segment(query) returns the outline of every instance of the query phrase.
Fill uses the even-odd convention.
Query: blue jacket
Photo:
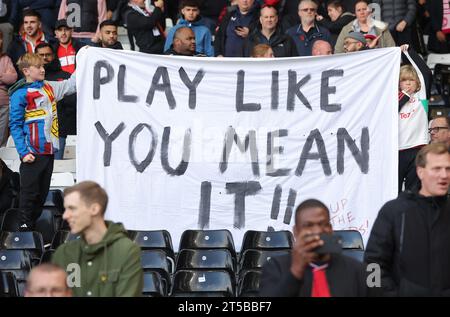
[[[212,44],[212,37],[210,32],[208,28],[203,24],[201,19],[193,22],[189,22],[184,19],[180,19],[178,23],[173,27],[170,30],[167,36],[164,48],[164,52],[170,49],[173,42],[174,35],[176,30],[182,27],[187,27],[191,28],[194,32],[196,40],[196,51],[204,54],[210,57],[214,57],[214,50]]]
[[[324,27],[320,26],[316,24],[312,27],[313,32],[306,34],[303,29],[301,24],[300,24],[290,28],[285,33],[291,36],[295,43],[297,50],[299,56],[312,56],[312,46],[314,41],[319,39],[330,42],[331,36],[329,30]]]
[[[76,92],[76,78],[74,73],[70,79],[58,82],[52,81],[38,81],[30,83],[26,83],[23,79],[10,88],[10,121],[9,123],[11,134],[13,138],[18,152],[21,159],[28,154],[32,153],[43,155],[50,155],[54,153],[54,148],[59,149],[59,139],[57,111],[56,103],[64,97],[64,95]]]

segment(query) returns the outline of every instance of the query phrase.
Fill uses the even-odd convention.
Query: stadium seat
[[[176,271],[182,270],[205,269],[211,270],[216,269],[225,270],[229,272],[232,277],[236,276],[235,275],[235,263],[228,249],[213,249],[209,250],[201,249],[184,249],[179,252],[177,259]]]
[[[175,260],[174,252],[171,237],[169,232],[165,230],[141,231],[137,231],[129,230],[128,233],[130,239],[138,245],[139,245],[142,250],[149,250],[156,249],[163,250],[166,254],[168,256]]]
[[[76,146],[77,142],[77,135],[67,135],[66,140],[66,146]]]
[[[73,240],[81,238],[79,237],[81,236],[72,234],[68,231],[64,230],[58,230],[55,234],[52,240],[50,250],[56,250],[59,246],[60,245]]]
[[[450,65],[450,54],[442,54],[430,53],[427,57],[427,66],[432,70],[434,70],[436,64],[441,64]]]
[[[434,72],[434,81],[437,90],[440,95],[446,106],[450,106],[450,64],[444,64],[438,63],[435,65]]]
[[[259,287],[261,275],[262,274],[260,270],[249,270],[251,271],[247,271],[239,282],[238,289],[238,296],[241,297],[258,297],[259,291]]]
[[[0,272],[0,297],[16,297],[20,294],[19,293],[17,282],[15,277],[13,273],[9,272],[2,272],[4,271]]]
[[[142,291],[143,296],[150,297],[160,297],[167,296],[167,290],[164,289],[163,281],[162,281],[161,277],[158,273],[154,272],[144,272],[144,280],[143,293]]]
[[[21,213],[20,209],[16,208],[11,208],[6,211],[3,217],[1,227],[1,231],[7,231],[12,232],[19,231],[19,228],[21,224]]]
[[[72,159],[76,159],[76,146],[66,146],[64,149],[63,159],[65,160]]]
[[[288,254],[291,252],[287,249],[281,250],[265,250],[251,249],[247,249],[241,255],[239,263],[239,279],[242,279],[246,272],[253,270],[261,270],[265,263],[272,257],[274,257]]]
[[[16,149],[17,148],[9,147],[3,147],[1,148],[0,149],[0,158],[3,160],[12,160],[10,161],[20,160],[19,155]]]
[[[55,251],[56,250],[45,250],[42,255],[40,259],[40,260],[39,264],[48,263],[52,262],[51,261],[52,256]]]
[[[51,244],[54,235],[61,226],[62,219],[62,215],[60,211],[57,207],[52,207],[43,207],[42,212],[40,216],[36,221],[34,230],[40,232],[43,237],[44,245],[48,245]]]
[[[233,238],[230,231],[225,229],[221,229],[217,230],[188,230],[184,231],[180,239],[180,243],[179,250],[188,249],[225,249],[229,250],[233,258],[236,259],[236,254],[234,242]]]
[[[165,289],[170,289],[171,281],[171,277],[170,275],[172,271],[173,265],[174,264],[170,262],[170,258],[166,256],[165,252],[160,250],[141,250],[141,265],[144,271],[151,271],[159,273],[164,282]]]
[[[68,172],[60,173],[56,173],[54,172],[51,177],[51,182],[50,187],[53,189],[57,188],[61,189],[66,187],[73,186],[75,183],[74,175],[72,173]]]
[[[64,210],[64,203],[63,192],[59,189],[50,189],[48,193],[46,200],[44,204],[45,207],[56,207],[58,211],[62,214],[63,214]]]
[[[289,231],[261,231],[247,230],[244,235],[241,250],[241,254],[248,249],[265,249],[269,250],[282,249],[291,249],[294,241],[292,233]]]
[[[15,148],[15,145],[13,137],[10,135],[8,138],[6,147]]]
[[[345,249],[353,249],[364,250],[364,245],[362,236],[360,232],[356,230],[335,230],[334,233],[335,234],[341,237],[342,244],[342,248]]]
[[[0,237],[0,248],[10,250],[28,250],[32,256],[32,258],[40,258],[44,250],[42,235],[39,232],[30,231],[26,232],[1,232]]]
[[[215,297],[231,297],[235,296],[235,282],[227,271],[217,270],[180,270],[175,273],[171,295],[173,296],[200,297],[214,296]]]
[[[26,250],[4,250],[0,249],[0,272],[9,272],[13,274],[17,282],[19,296],[23,296],[27,277],[32,265],[30,253]]]

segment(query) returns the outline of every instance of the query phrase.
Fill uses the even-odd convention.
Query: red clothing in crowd
[[[71,74],[74,73],[75,69],[75,63],[76,51],[72,45],[72,43],[70,43],[66,49],[63,45],[59,45],[57,52],[57,56],[60,62],[62,70]]]

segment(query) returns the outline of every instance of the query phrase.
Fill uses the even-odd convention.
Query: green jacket
[[[65,269],[68,274],[68,280],[74,296],[100,296],[107,297],[130,296],[141,296],[143,287],[143,272],[141,266],[141,253],[140,248],[127,237],[126,232],[122,224],[107,221],[106,224],[108,229],[101,242],[89,246],[83,238],[66,243],[58,247],[52,258],[53,263]]]

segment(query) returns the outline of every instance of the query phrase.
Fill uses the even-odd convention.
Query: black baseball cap
[[[66,19],[61,19],[57,21],[55,25],[55,29],[59,29],[61,27],[71,28],[68,24]]]

